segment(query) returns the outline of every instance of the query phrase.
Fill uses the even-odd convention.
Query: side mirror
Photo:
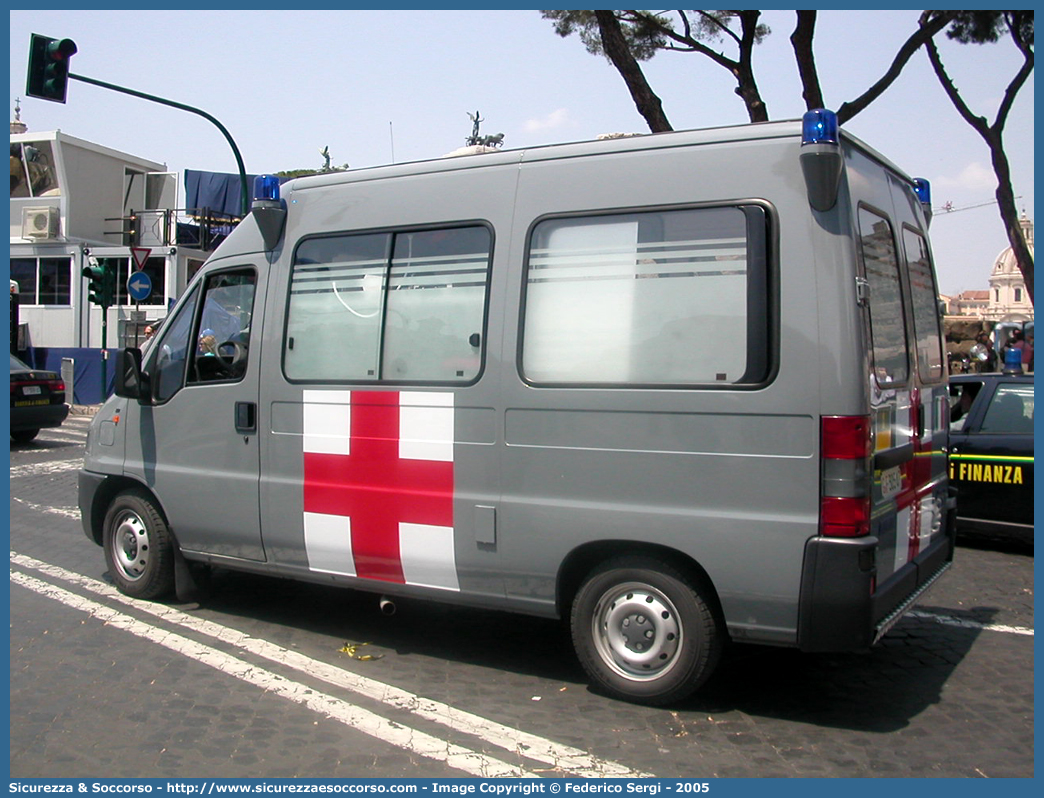
[[[117,352],[114,390],[116,395],[120,397],[137,399],[141,404],[151,404],[151,393],[149,389],[148,375],[142,371],[142,354],[140,349],[134,348],[127,348]]]

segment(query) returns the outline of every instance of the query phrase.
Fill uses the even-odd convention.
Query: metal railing
[[[242,221],[241,217],[205,208],[164,209],[133,211],[128,216],[107,218],[106,222],[122,222],[122,230],[104,232],[109,236],[121,236],[121,244],[125,246],[158,247],[182,246],[210,252]]]

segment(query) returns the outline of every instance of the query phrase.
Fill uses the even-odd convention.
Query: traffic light
[[[69,71],[69,60],[78,50],[72,39],[56,39],[32,33],[31,40],[26,94],[33,97],[63,103],[65,102]]]
[[[93,264],[83,268],[81,273],[83,277],[88,279],[89,283],[88,290],[88,301],[105,309],[113,305],[115,296],[115,274],[111,264],[105,261],[102,265],[92,265],[98,263],[92,259]]]

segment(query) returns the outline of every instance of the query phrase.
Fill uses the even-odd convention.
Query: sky
[[[322,167],[321,149],[328,146],[332,165],[358,167],[436,158],[462,146],[473,129],[468,114],[481,114],[481,135],[503,133],[505,150],[587,139],[611,132],[648,132],[619,75],[604,58],[588,54],[576,36],[562,39],[536,10],[86,11],[10,11],[10,108],[21,97],[21,118],[33,133],[54,130],[164,164],[171,170],[238,171],[232,150],[217,128],[199,116],[72,80],[65,105],[24,97],[30,34],[73,39],[78,47],[70,71],[196,107],[218,118],[233,136],[249,174]],[[985,142],[958,114],[941,89],[923,52],[917,53],[889,91],[844,126],[913,176],[931,180],[934,206],[956,209],[936,215],[930,230],[942,293],[985,289],[995,259],[1008,244],[995,201],[996,182]],[[902,42],[915,30],[919,11],[820,11],[815,50],[827,108],[854,99],[883,74]],[[747,123],[748,119],[729,73],[696,54],[660,53],[642,67],[675,130]],[[968,105],[992,124],[1005,89],[1022,62],[1010,38],[991,45],[958,45],[939,38],[940,53]],[[799,118],[805,109],[789,39],[794,23],[794,11],[766,11],[762,19],[773,31],[754,53],[755,74],[771,119]],[[1034,220],[1033,76],[1019,94],[1004,131],[1018,208]]]

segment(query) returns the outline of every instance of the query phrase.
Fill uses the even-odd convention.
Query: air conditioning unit
[[[32,208],[23,208],[22,217],[22,237],[37,240],[54,238],[58,235],[59,217],[59,208],[52,206]]]

